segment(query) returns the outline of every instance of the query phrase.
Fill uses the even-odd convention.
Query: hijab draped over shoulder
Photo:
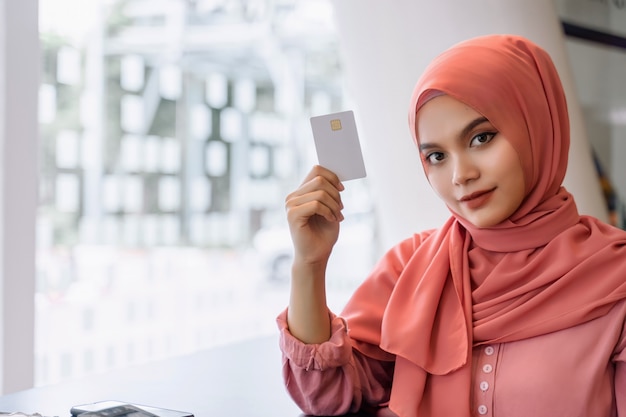
[[[592,217],[579,215],[573,197],[562,185],[566,171],[570,137],[566,100],[557,71],[548,53],[528,40],[514,35],[489,35],[461,42],[439,55],[426,69],[414,89],[409,112],[409,126],[417,144],[416,119],[418,110],[433,96],[447,94],[471,107],[484,116],[508,139],[519,155],[525,177],[526,196],[520,207],[509,219],[494,227],[477,228],[453,212],[450,218],[440,229],[413,238],[414,245],[399,245],[375,269],[371,278],[379,283],[360,287],[343,312],[353,338],[367,343],[355,342],[355,347],[367,355],[389,360],[388,353],[395,355],[396,365],[390,403],[391,409],[403,416],[467,416],[470,412],[471,362],[473,347],[483,344],[516,341],[572,327],[605,315],[617,302],[626,298],[626,232],[605,224]],[[370,348],[377,343],[384,351]],[[403,260],[400,265],[388,259]]]

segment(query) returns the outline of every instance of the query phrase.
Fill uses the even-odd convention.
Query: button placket
[[[481,416],[491,415],[493,404],[493,388],[495,372],[494,373],[497,356],[498,345],[489,345],[487,346],[479,347],[478,361],[474,378],[474,382],[476,387],[474,397],[475,411],[476,415]]]

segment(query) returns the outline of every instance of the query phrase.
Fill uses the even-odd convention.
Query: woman
[[[429,183],[451,211],[451,217],[441,228],[414,234],[386,253],[337,317],[326,306],[324,285],[326,264],[338,235],[342,206],[339,192],[344,188],[332,172],[315,166],[299,188],[287,197],[286,206],[295,252],[289,308],[278,317],[286,387],[306,414],[335,415],[365,409],[388,410],[400,416],[553,416],[626,417],[626,233],[588,216],[579,216],[573,198],[562,185],[566,170],[569,145],[569,124],[565,97],[556,69],[547,53],[529,40],[512,35],[490,35],[461,42],[435,58],[415,85],[408,120]]]

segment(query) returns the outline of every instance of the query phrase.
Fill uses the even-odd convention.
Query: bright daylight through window
[[[251,1],[187,0],[40,0],[40,28],[42,59],[40,95],[40,200],[38,223],[36,318],[36,386],[97,372],[277,332],[274,317],[287,305],[291,244],[284,217],[284,199],[316,161],[309,121],[310,116],[350,109],[341,80],[341,67],[330,2],[318,0]],[[329,277],[330,302],[340,303],[373,265],[374,217],[366,180],[357,180],[343,195],[349,211]]]

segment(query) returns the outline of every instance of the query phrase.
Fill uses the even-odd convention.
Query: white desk
[[[114,400],[192,412],[197,417],[298,417],[301,412],[288,395],[282,382],[280,352],[278,346],[278,336],[272,336],[212,349],[189,355],[129,368],[118,372],[108,373],[70,382],[26,390],[0,397],[0,411],[21,411],[31,413],[38,412],[44,415],[67,417],[73,405],[106,400]]]

